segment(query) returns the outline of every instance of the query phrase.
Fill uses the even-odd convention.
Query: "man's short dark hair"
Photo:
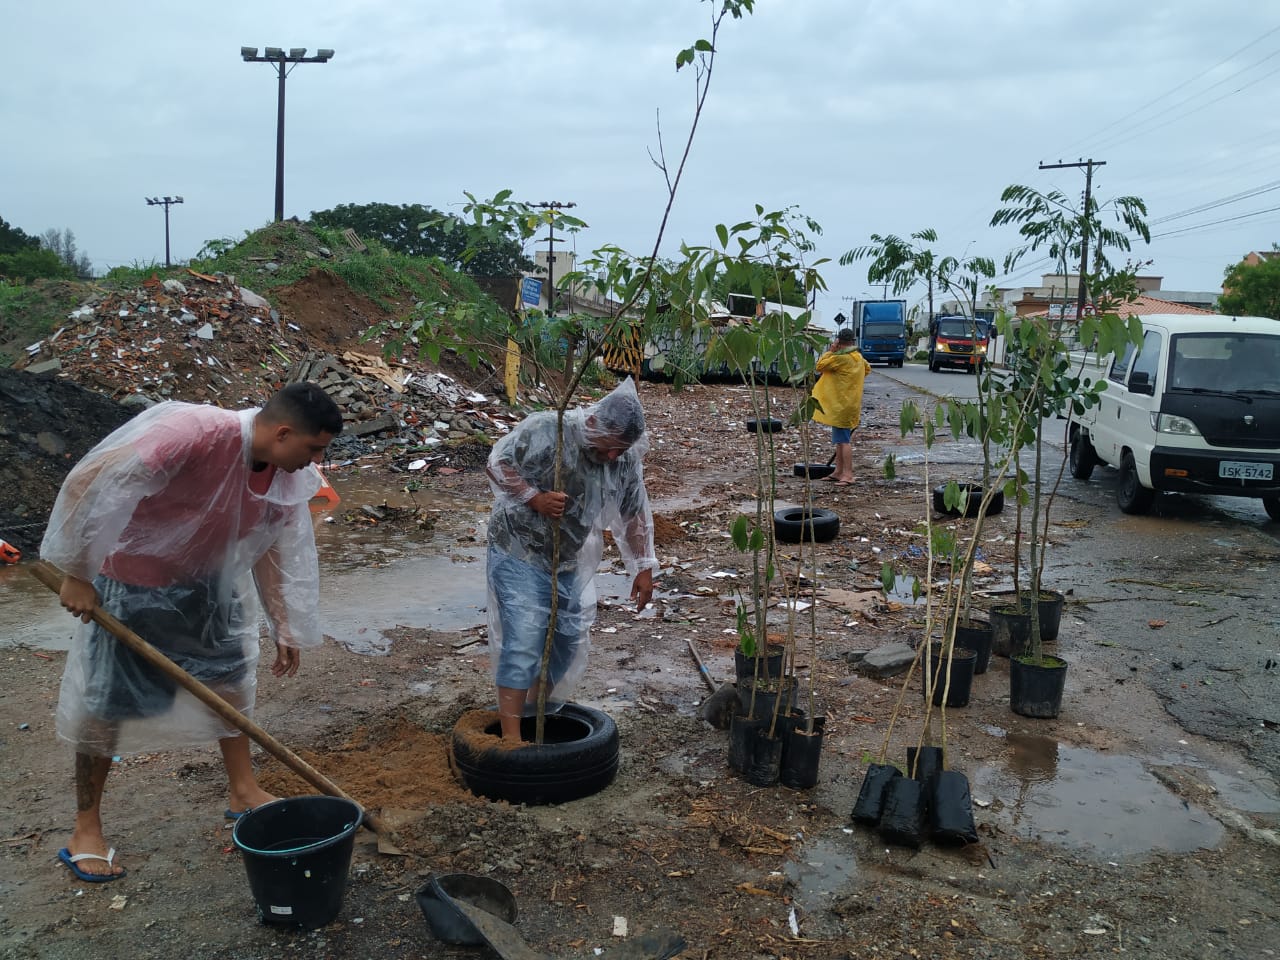
[[[847,343],[852,343],[856,342],[856,336],[852,328],[846,327],[839,330],[836,338],[838,342]]]
[[[262,409],[262,414],[271,422],[286,423],[309,435],[328,433],[335,436],[341,433],[343,426],[342,413],[330,396],[316,384],[308,382],[295,382],[286,386],[274,394]]]

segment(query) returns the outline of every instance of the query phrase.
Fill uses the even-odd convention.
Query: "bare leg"
[[[851,482],[854,478],[852,468],[852,452],[850,443],[836,444],[836,468],[832,476],[836,481]]]
[[[528,690],[504,687],[498,686],[497,691],[498,710],[501,724],[503,740],[521,741],[521,722]]]
[[[77,807],[74,830],[67,844],[67,849],[71,855],[86,853],[107,857],[109,850],[102,828],[100,807],[105,784],[112,762],[111,758],[78,753],[75,757],[75,780]],[[103,860],[86,859],[76,864],[80,870],[92,874],[119,874],[124,870],[116,863],[109,864]]]
[[[277,799],[274,795],[262,789],[258,784],[253,770],[248,737],[240,735],[220,739],[219,743],[229,783],[229,809],[237,813]]]

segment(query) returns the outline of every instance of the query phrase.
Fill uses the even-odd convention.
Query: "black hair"
[[[275,393],[262,409],[262,413],[269,421],[288,424],[309,435],[328,433],[335,436],[341,433],[343,426],[342,413],[330,396],[316,384],[308,382],[296,382],[288,385]]]

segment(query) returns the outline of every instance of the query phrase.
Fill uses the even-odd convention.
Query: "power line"
[[[1182,120],[1246,89],[1280,72],[1279,67],[1239,87],[1152,127],[1141,129],[1143,125],[1139,124],[1129,135],[1117,140],[1105,141],[1096,147],[1111,149],[1139,137],[1145,137],[1158,130]],[[1280,55],[1279,49],[1265,59]],[[1169,111],[1165,110],[1154,116],[1160,116]]]
[[[1218,200],[1208,202],[1192,208],[1148,221],[1148,225],[1152,226],[1193,215],[1266,193],[1280,188],[1280,179]]]
[[[1139,107],[1115,120],[1093,133],[1070,144],[1067,148],[1057,151],[1058,155],[1069,154],[1077,144],[1089,143],[1110,129],[1139,114],[1160,101],[1202,78],[1247,50],[1280,31],[1280,26],[1277,26],[1232,53],[1212,66],[1168,90]]]
[[[1212,226],[1248,219],[1270,213],[1280,211],[1280,206],[1274,207],[1235,216],[1179,228],[1159,234],[1153,234],[1152,239],[1174,236]]]

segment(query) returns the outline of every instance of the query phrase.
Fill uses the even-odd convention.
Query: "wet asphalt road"
[[[1170,716],[1188,732],[1239,747],[1253,763],[1280,781],[1280,523],[1271,522],[1258,500],[1161,494],[1148,516],[1122,515],[1115,503],[1116,471],[1098,466],[1088,482],[1063,476],[1052,515],[1055,524],[1045,580],[1056,588],[1073,590],[1067,613],[1081,622],[1098,648],[1106,648],[1118,664],[1117,697],[1125,682],[1143,682],[1156,694]],[[879,392],[887,408],[881,414],[891,419],[908,387],[939,397],[973,395],[974,377],[959,373],[929,373],[924,366],[909,365],[900,371],[876,367],[868,383],[868,397]],[[1060,428],[1047,432],[1045,476],[1054,476],[1064,456]],[[976,444],[947,454],[981,463]]]

